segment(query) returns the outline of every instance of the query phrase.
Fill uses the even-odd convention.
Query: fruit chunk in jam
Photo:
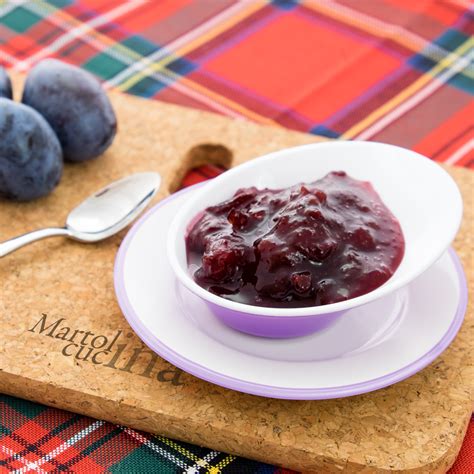
[[[399,265],[404,253],[404,237],[399,223],[382,201],[370,183],[351,178],[344,171],[330,172],[324,178],[309,184],[299,184],[280,190],[248,188],[238,190],[231,199],[206,209],[191,226],[186,237],[188,263],[196,282],[205,289],[230,300],[253,305],[289,308],[330,304],[356,297],[369,292],[385,283],[393,274]]]

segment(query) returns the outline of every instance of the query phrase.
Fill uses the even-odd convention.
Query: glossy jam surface
[[[344,171],[330,172],[324,178],[309,184],[299,184],[280,190],[248,188],[238,190],[231,199],[206,209],[190,225],[186,239],[187,256],[189,268],[196,282],[206,290],[231,300],[252,305],[287,308],[323,305],[346,300],[370,292],[387,281],[399,265],[404,253],[404,237],[399,223],[382,201],[370,183],[352,179]]]

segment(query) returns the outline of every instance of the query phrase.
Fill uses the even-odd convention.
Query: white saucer
[[[336,398],[368,392],[387,386],[411,376],[432,362],[453,340],[463,321],[467,300],[465,276],[456,254],[451,249],[423,274],[406,287],[381,299],[348,312],[329,328],[311,335],[290,339],[268,339],[251,336],[231,329],[216,319],[202,300],[177,284],[166,255],[166,232],[173,217],[186,200],[192,197],[194,188],[188,188],[159,203],[136,223],[124,240],[117,256],[115,271],[115,289],[120,306],[128,321],[139,337],[153,350],[171,363],[200,378],[225,387],[261,396],[292,399],[317,399]]]

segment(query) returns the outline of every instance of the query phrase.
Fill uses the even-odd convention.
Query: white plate
[[[335,398],[367,392],[395,383],[419,371],[435,359],[450,344],[460,327],[466,310],[467,294],[464,273],[457,257],[452,250],[444,254],[433,266],[407,286],[390,295],[350,311],[329,328],[305,337],[290,339],[265,339],[237,332],[224,325],[215,318],[202,300],[177,283],[169,265],[166,249],[167,230],[172,219],[184,203],[194,195],[195,187],[174,195],[156,206],[136,223],[123,242],[117,257],[115,272],[115,286],[118,300],[125,317],[141,339],[153,350],[171,363],[196,376],[225,387],[262,396],[293,399],[314,399]]]

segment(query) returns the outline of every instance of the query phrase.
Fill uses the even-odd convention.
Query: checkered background
[[[0,63],[9,68],[24,72],[43,58],[53,56],[82,67],[99,77],[106,87],[155,99],[335,138],[383,141],[411,148],[441,162],[474,168],[474,84],[474,11],[470,0],[243,0],[131,0],[60,0],[0,1]],[[0,472],[154,472],[263,473],[288,472],[282,469],[57,410],[6,396],[0,396]],[[474,473],[473,422],[453,473]],[[220,169],[209,166],[190,172],[184,186],[219,174]]]

